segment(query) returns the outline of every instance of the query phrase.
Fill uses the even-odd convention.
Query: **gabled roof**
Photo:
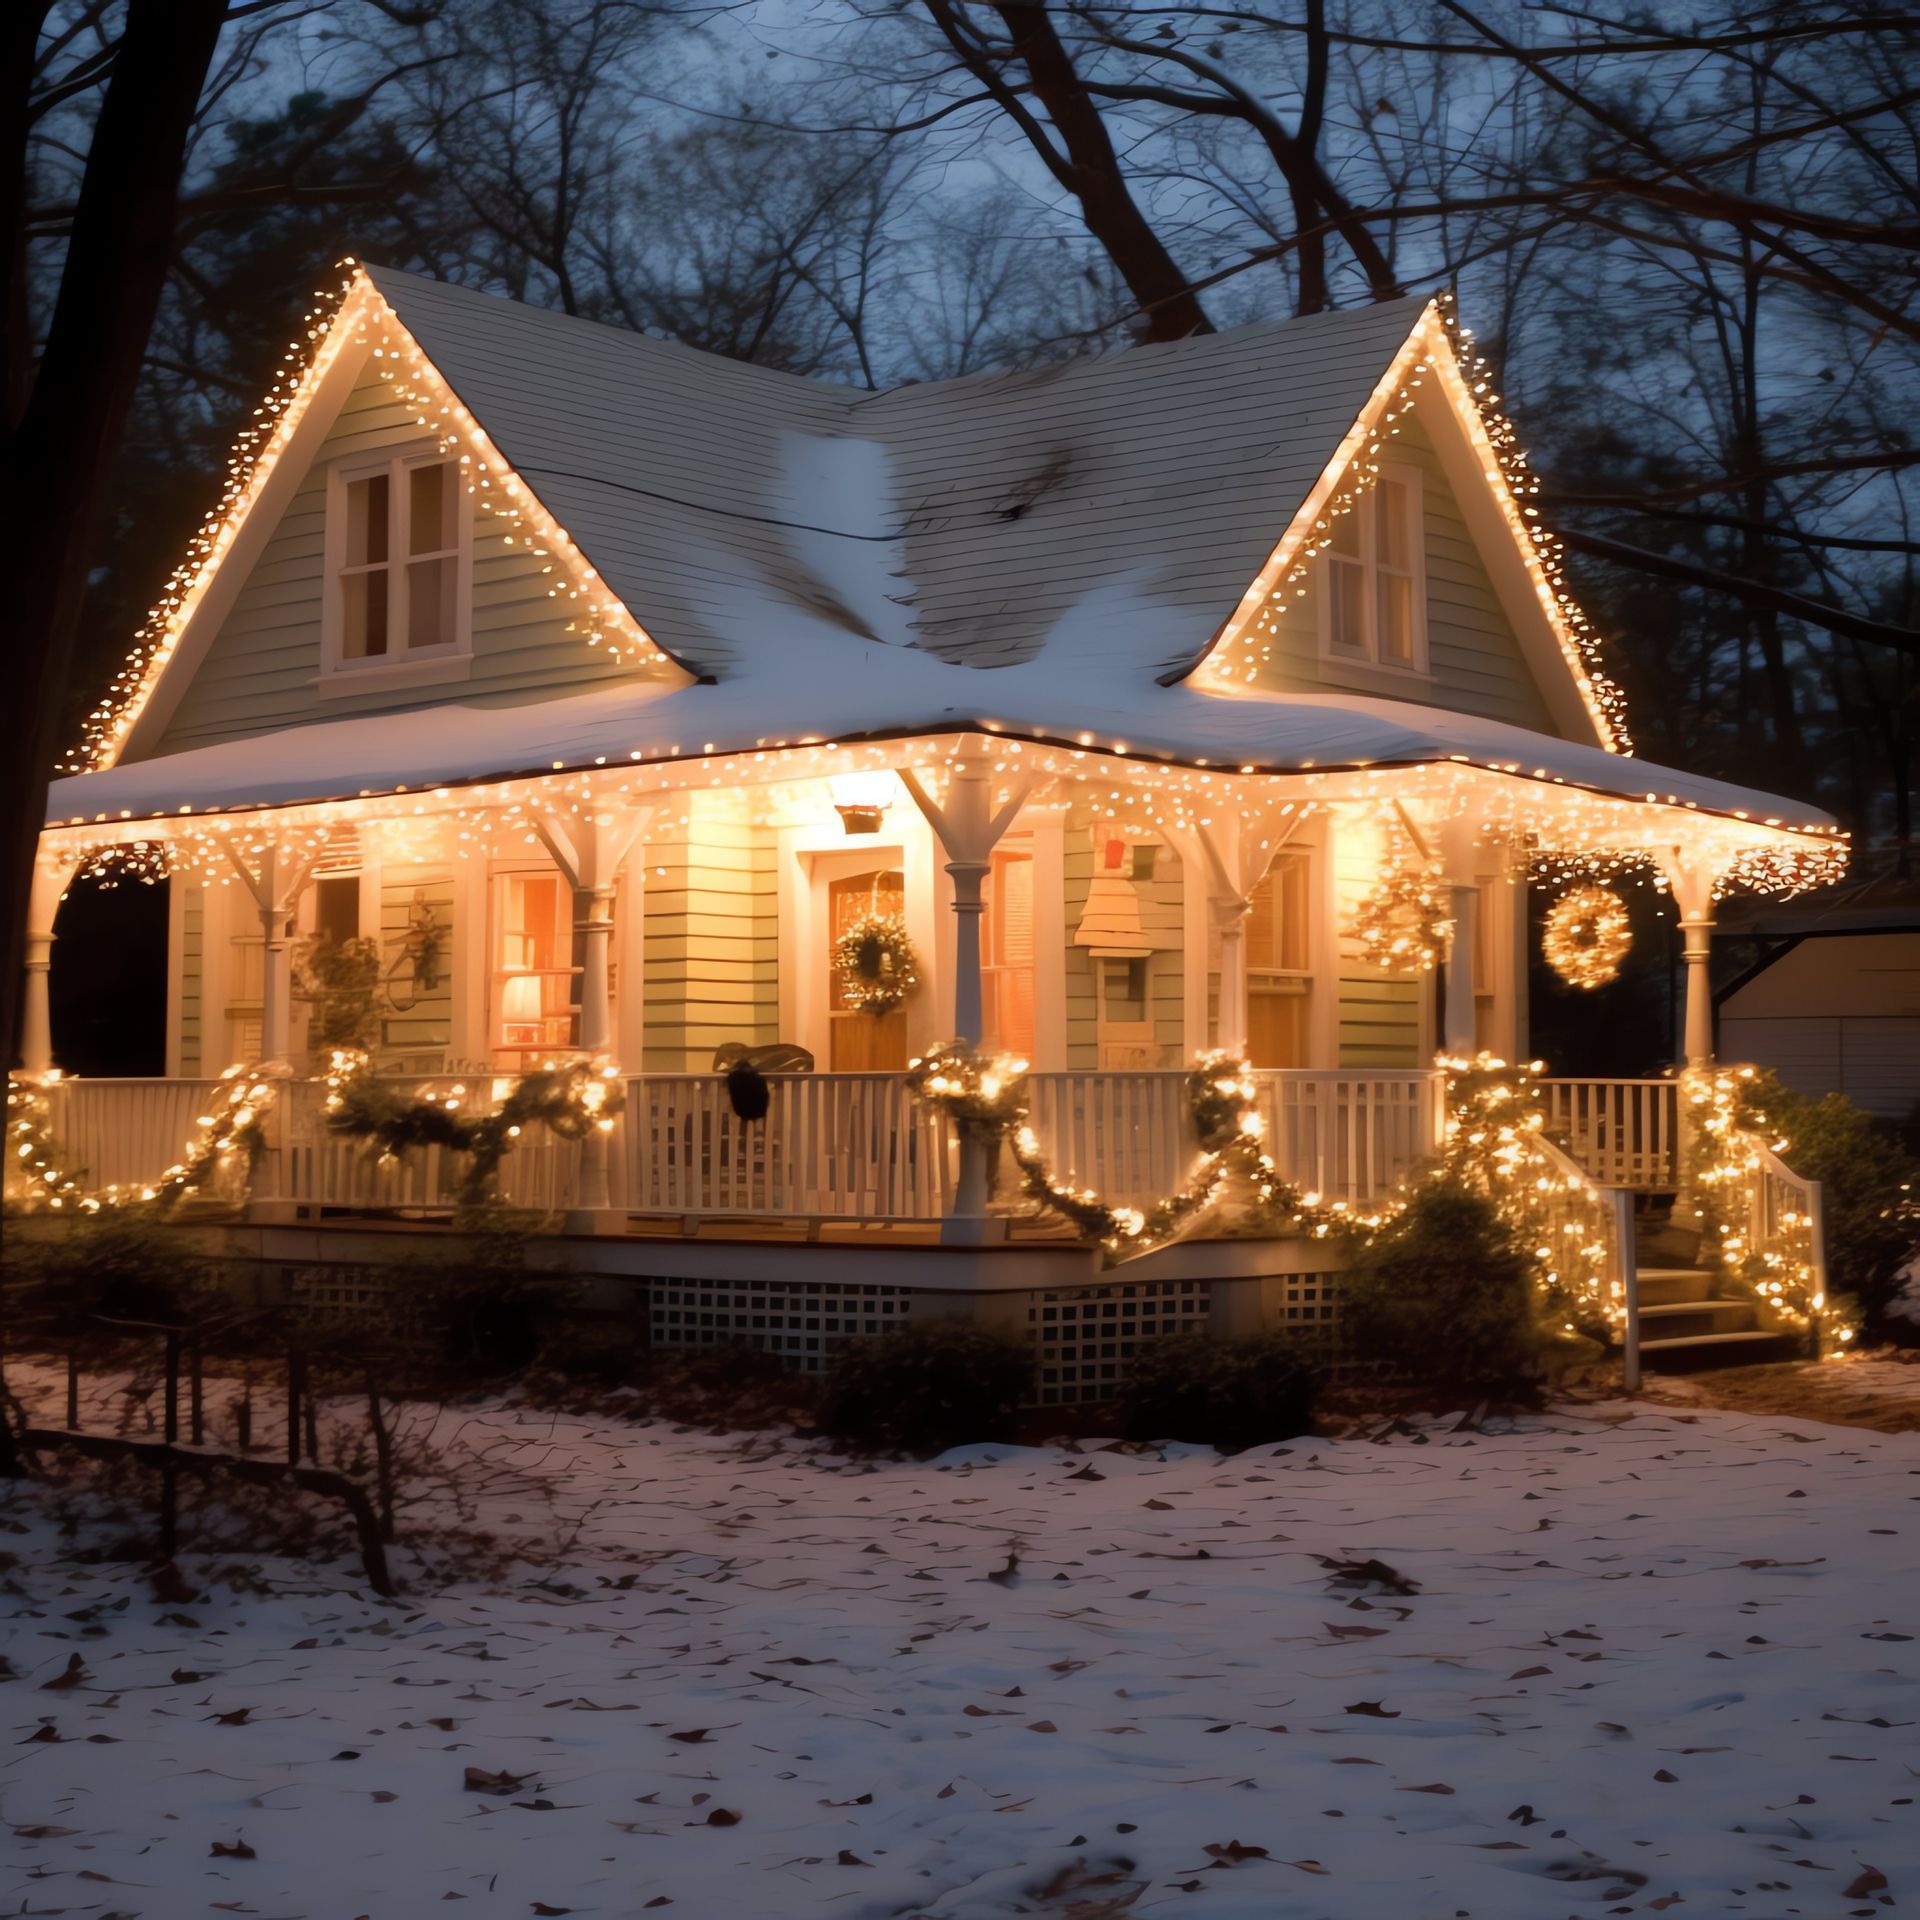
[[[923,649],[955,664],[995,668],[1035,658],[1065,615],[1123,575],[1160,614],[1149,654],[1134,663],[1153,677],[1190,668],[1253,580],[1426,310],[1417,298],[1083,359],[1021,373],[981,375],[871,393],[800,378],[403,273],[371,267],[366,273],[425,354],[658,645],[696,675],[733,678],[780,634],[742,626],[739,600],[785,602],[814,610],[856,635]]]

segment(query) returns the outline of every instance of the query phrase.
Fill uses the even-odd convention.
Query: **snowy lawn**
[[[1745,1415],[1609,1408],[1478,1434],[1435,1424],[1372,1442],[1307,1441],[1241,1456],[980,1448],[930,1464],[849,1465],[796,1442],[710,1437],[507,1409],[444,1415],[442,1442],[473,1464],[485,1522],[528,1545],[510,1577],[379,1604],[355,1590],[353,1569],[267,1565],[270,1589],[159,1599],[134,1568],[76,1562],[40,1488],[6,1496],[0,1648],[8,1656],[0,1912],[94,1916],[631,1915],[663,1908],[698,1916],[1194,1915],[1200,1920],[1549,1920],[1562,1914],[1870,1915],[1918,1896],[1920,1439]]]

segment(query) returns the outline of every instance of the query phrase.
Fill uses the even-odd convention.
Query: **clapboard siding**
[[[760,1046],[778,1037],[779,942],[774,838],[769,830],[706,816],[697,800],[686,818],[649,837],[644,852],[646,871],[644,945],[645,1071],[706,1071],[716,1047],[730,1040]]]
[[[1147,998],[1162,1066],[1178,1065],[1185,1058],[1183,929],[1184,899],[1180,865],[1170,845],[1153,843],[1153,875],[1133,884],[1141,902],[1141,924],[1154,949],[1147,962]],[[1095,1070],[1099,1063],[1098,1013],[1094,957],[1074,941],[1087,901],[1096,858],[1094,821],[1090,809],[1077,805],[1069,815],[1063,857],[1067,945],[1065,957],[1066,1066],[1070,1070]]]
[[[1421,997],[1430,985],[1430,976],[1411,978],[1389,975],[1365,964],[1349,931],[1358,902],[1375,882],[1378,853],[1374,834],[1334,831],[1334,877],[1337,919],[1336,946],[1338,955],[1337,1008],[1338,1065],[1356,1068],[1414,1068],[1423,1064],[1421,1042]]]
[[[1421,472],[1424,526],[1430,678],[1405,677],[1404,691],[1396,691],[1399,676],[1344,674],[1341,663],[1322,657],[1320,631],[1324,566],[1315,565],[1289,596],[1273,637],[1272,654],[1257,683],[1275,691],[1330,691],[1344,689],[1401,698],[1553,733],[1553,721],[1448,484],[1421,412],[1442,402],[1423,398],[1406,420],[1388,455]]]
[[[388,990],[413,1003],[404,1011],[385,1010],[381,1022],[381,1048],[383,1055],[443,1055],[450,1046],[454,985],[458,969],[468,962],[468,942],[484,937],[480,929],[461,926],[456,916],[454,871],[445,865],[407,865],[382,870],[380,893],[380,945],[384,970],[397,957],[408,934],[417,900],[432,906],[443,931],[434,990],[419,993],[404,966]]]
[[[576,693],[610,681],[672,673],[671,669],[623,667],[566,630],[569,616],[550,595],[549,563],[522,545],[508,545],[490,515],[476,512],[472,602],[472,672],[466,681],[322,698],[313,684],[320,671],[327,467],[335,459],[421,441],[413,411],[395,402],[372,363],[349,394],[308,475],[289,503],[155,747],[160,755],[318,721],[397,711],[417,711],[450,701],[473,705],[511,705]]]

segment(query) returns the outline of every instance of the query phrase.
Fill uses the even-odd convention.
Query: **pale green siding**
[[[757,1046],[779,1038],[779,944],[774,837],[769,829],[702,819],[696,809],[691,820],[650,838],[646,846],[644,972],[647,1071],[707,1071],[715,1048],[729,1040]]]
[[[667,667],[622,668],[566,628],[568,616],[549,595],[548,563],[522,545],[508,546],[490,515],[475,513],[471,676],[464,681],[322,698],[313,684],[320,671],[327,464],[340,457],[422,441],[413,412],[394,401],[371,367],[354,388],[152,751],[163,754],[301,724],[444,704],[514,705],[583,691],[611,680],[673,671]]]
[[[442,930],[435,986],[424,992],[403,963],[387,991],[408,1005],[406,1011],[385,1011],[382,1020],[382,1055],[443,1055],[451,1043],[451,1020],[455,969],[466,961],[466,944],[478,931],[456,924],[453,870],[445,866],[410,865],[382,870],[380,898],[381,951],[384,971],[398,956],[412,920],[417,899],[431,906]]]
[[[1330,691],[1345,687],[1495,719],[1550,733],[1557,730],[1472,540],[1419,411],[1441,402],[1423,400],[1406,420],[1387,457],[1418,468],[1422,477],[1430,680],[1379,672],[1343,673],[1342,663],[1322,658],[1320,633],[1322,568],[1310,567],[1299,598],[1290,595],[1274,633],[1271,656],[1257,683],[1273,691]]]
[[[1349,931],[1358,901],[1375,882],[1375,849],[1373,836],[1335,833],[1334,878],[1338,934],[1338,1065],[1348,1068],[1416,1068],[1424,1065],[1421,1044],[1421,996],[1431,991],[1432,975],[1409,977],[1386,974],[1364,964]]]
[[[1147,961],[1147,1000],[1161,1066],[1179,1065],[1185,1059],[1183,934],[1184,898],[1180,864],[1170,845],[1152,842],[1152,875],[1131,882],[1140,901],[1142,927],[1154,949]],[[1087,900],[1096,859],[1094,823],[1089,809],[1077,805],[1069,815],[1064,844],[1065,918],[1067,940],[1065,972],[1066,1064],[1069,1070],[1093,1070],[1100,1064],[1095,958],[1074,940]]]

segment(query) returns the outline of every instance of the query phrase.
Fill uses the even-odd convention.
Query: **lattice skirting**
[[[680,1350],[743,1343],[776,1355],[795,1371],[817,1373],[850,1341],[894,1330],[908,1318],[915,1289],[895,1285],[817,1282],[658,1279],[647,1283],[651,1337],[655,1350]]]
[[[1029,1299],[1026,1322],[1036,1355],[1035,1405],[1046,1406],[1077,1404],[1111,1399],[1130,1373],[1135,1354],[1142,1346],[1169,1335],[1205,1332],[1211,1323],[1211,1284],[1203,1279],[1153,1282],[1115,1282],[1093,1287],[1034,1293]]]

